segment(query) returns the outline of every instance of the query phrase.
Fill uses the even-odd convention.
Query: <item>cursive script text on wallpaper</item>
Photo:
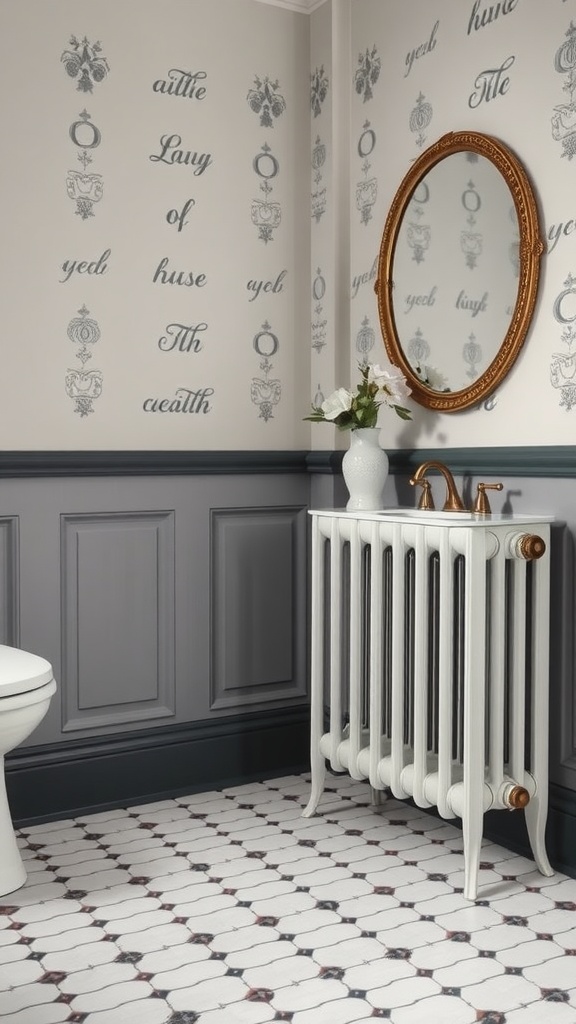
[[[143,403],[143,412],[159,414],[163,413],[202,414],[207,414],[211,412],[212,406],[209,400],[214,395],[214,388],[208,387],[199,388],[195,390],[180,387],[175,390],[175,396],[161,398],[147,397]]]
[[[504,16],[512,12],[517,6],[518,0],[500,0],[500,2],[487,4],[482,2],[482,0],[474,0],[466,34],[470,35],[472,31],[477,31],[485,27],[496,20],[500,15]]]
[[[154,81],[152,88],[155,93],[201,101],[206,98],[207,90],[205,85],[200,83],[205,82],[208,74],[204,71],[191,72],[172,67],[167,73],[166,78],[160,78]]]
[[[158,168],[165,167],[171,170],[159,170],[159,175],[167,175],[164,182],[172,184],[179,177],[190,185],[192,176],[200,179],[213,164],[212,154],[195,146],[189,134],[193,130],[187,120],[187,130],[162,132],[156,147],[147,158]],[[214,387],[189,383],[168,389],[164,394],[149,395],[142,400],[142,412],[149,414],[187,415],[200,416],[210,414],[213,410]],[[177,359],[198,357],[201,363],[207,345],[209,326],[205,320],[199,319],[192,323],[177,318],[167,323],[162,334],[156,334],[157,351],[165,356],[171,355]],[[193,109],[194,102],[203,102],[208,96],[207,71],[171,67],[163,77],[156,78],[152,84],[152,90],[162,103],[170,101],[178,104],[180,111],[184,110],[180,100],[194,101],[192,107],[188,105],[187,114]],[[207,274],[201,270],[180,264],[170,253],[162,256],[151,273],[151,284],[177,292],[183,289],[203,289],[208,283]],[[187,198],[180,196],[164,214],[165,222],[181,234],[191,224],[198,200],[188,193]]]
[[[437,287],[435,284],[428,294],[418,295],[408,294],[405,299],[406,305],[405,314],[410,313],[415,306],[419,307],[422,306],[434,306],[436,299]]]
[[[437,20],[434,25],[428,40],[409,51],[406,56],[405,63],[407,68],[404,77],[407,77],[412,69],[414,61],[424,56],[435,48],[437,40],[436,36],[439,25],[439,20]]]
[[[108,270],[108,263],[111,253],[111,249],[109,248],[102,253],[100,257],[92,261],[72,259],[68,259],[63,263],[61,268],[64,273],[64,277],[60,279],[60,283],[64,283],[70,280],[72,274],[85,274],[102,276]]]
[[[189,198],[184,204],[181,210],[174,208],[168,211],[166,215],[166,221],[171,225],[177,225],[178,232],[181,232],[184,226],[188,223],[188,219],[187,215],[195,204],[195,200],[193,198]]]
[[[170,269],[169,264],[169,257],[163,257],[160,262],[153,276],[153,283],[184,286],[185,287],[204,287],[207,281],[206,274],[202,273],[197,274],[192,271]]]
[[[182,137],[176,133],[161,135],[159,142],[159,152],[148,156],[152,162],[159,162],[171,165],[186,165],[192,167],[194,176],[201,176],[212,162],[211,153],[200,153],[195,150],[182,148]]]
[[[565,222],[560,221],[557,225],[552,224],[547,233],[547,237],[549,241],[547,252],[551,253],[558,243],[561,237],[565,238],[573,232],[576,228],[576,220],[570,219]]]
[[[456,300],[455,307],[457,309],[465,310],[471,314],[472,318],[476,317],[479,312],[485,312],[487,308],[488,296],[488,292],[485,291],[481,299],[474,299],[468,296],[464,290],[461,290]]]
[[[370,270],[361,274],[354,276],[351,287],[352,289],[352,293],[351,298],[355,298],[361,286],[375,280],[377,273],[378,261],[378,257],[376,257]]]
[[[249,280],[246,286],[247,290],[252,293],[248,301],[253,302],[260,294],[269,293],[276,294],[282,291],[284,278],[286,277],[288,271],[284,268],[278,275],[275,280],[261,280],[255,279]]]
[[[208,324],[205,322],[189,325],[180,324],[175,322],[167,325],[165,331],[165,335],[161,336],[158,341],[158,348],[162,351],[192,352],[196,353],[202,350],[203,346],[202,335],[208,328]]]
[[[477,76],[474,83],[475,89],[471,94],[467,104],[473,109],[477,107],[483,102],[487,102],[505,95],[508,91],[510,84],[510,79],[506,74],[514,62],[516,58],[511,54],[498,68],[490,68],[482,70]]]

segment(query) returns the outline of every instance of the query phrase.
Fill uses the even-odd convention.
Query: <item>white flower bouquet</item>
[[[394,410],[401,419],[408,420],[412,418],[409,410],[402,404],[410,394],[410,390],[402,373],[393,365],[387,370],[376,364],[364,365],[360,364],[361,379],[354,392],[340,387],[318,406],[312,405],[312,413],[303,419],[315,422],[331,422],[341,430],[352,430],[376,427],[380,406],[386,406]]]

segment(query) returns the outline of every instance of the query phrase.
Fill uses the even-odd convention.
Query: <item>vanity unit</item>
[[[399,799],[411,798],[422,808],[435,807],[443,818],[462,818],[466,898],[476,899],[484,813],[490,809],[525,809],[530,844],[539,871],[552,875],[544,844],[548,796],[549,571],[549,539],[552,517],[403,509],[350,513],[339,509],[312,511],[312,654],[311,796],[304,815],[316,812],[323,790],[326,767],[368,781],[376,794],[388,788]]]

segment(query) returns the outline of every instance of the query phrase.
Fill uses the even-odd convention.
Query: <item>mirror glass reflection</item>
[[[392,263],[392,306],[398,341],[408,364],[424,386],[432,392],[449,393],[467,388],[480,378],[493,361],[512,321],[519,289],[519,223],[513,197],[507,182],[492,161],[472,150],[450,154],[432,167],[411,192],[399,227]]]
[[[476,406],[495,390],[510,371],[527,336],[536,302],[541,257],[544,250],[535,195],[523,166],[512,151],[496,138],[472,131],[449,132],[421,154],[409,167],[395,194],[384,225],[375,287],[382,335],[388,358],[404,372],[416,402],[438,412],[456,412]]]

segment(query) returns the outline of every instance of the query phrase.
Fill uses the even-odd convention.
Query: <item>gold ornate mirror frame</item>
[[[507,147],[494,138],[480,133],[466,131],[446,134],[420,156],[411,167],[398,188],[387,217],[379,254],[378,271],[375,289],[377,295],[380,324],[387,353],[391,361],[402,369],[412,390],[412,397],[425,407],[436,411],[451,412],[466,409],[484,399],[500,384],[513,365],[525,340],[535,305],[540,267],[540,258],[544,250],[544,243],[541,239],[536,201],[530,182],[520,162]],[[460,390],[448,392],[431,390],[417,375],[400,344],[393,308],[393,264],[395,248],[403,219],[414,191],[431,169],[452,154],[468,151],[483,156],[493,163],[507,184],[514,201],[519,226],[518,289],[516,302],[509,327],[495,357],[484,372],[471,385]]]

